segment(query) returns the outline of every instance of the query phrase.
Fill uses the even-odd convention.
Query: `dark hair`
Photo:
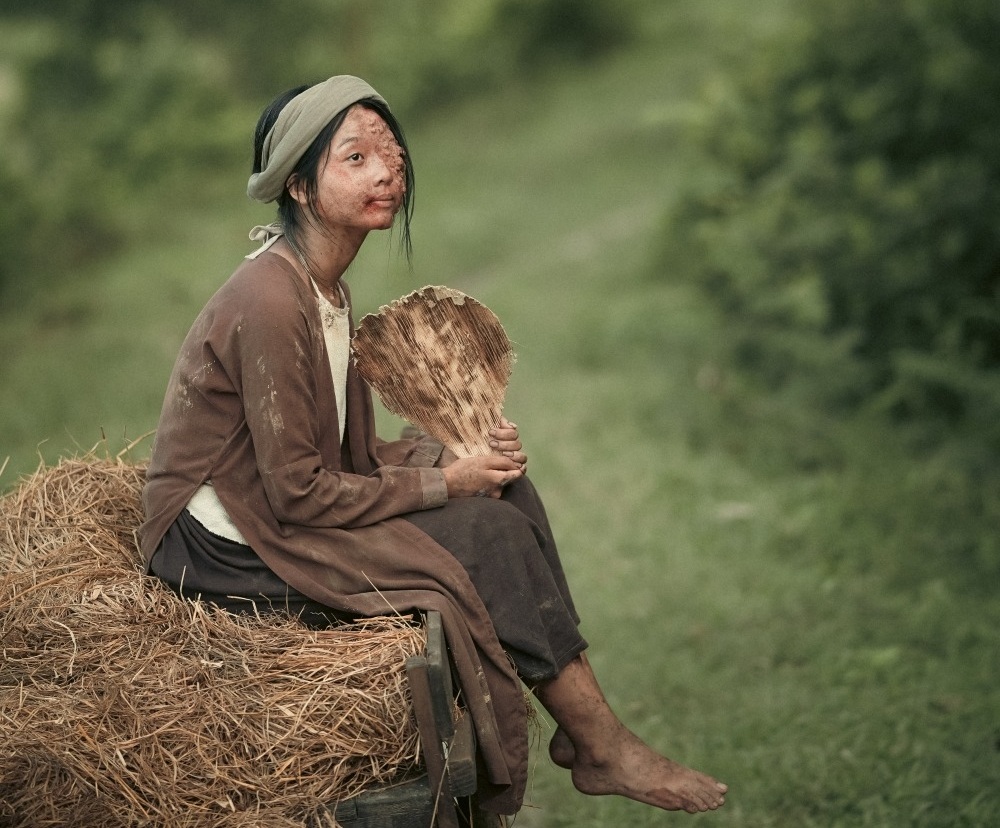
[[[337,113],[323,129],[298,161],[290,176],[294,175],[304,188],[309,215],[303,215],[303,210],[286,187],[277,200],[278,217],[292,245],[298,245],[301,223],[316,216],[319,171],[333,137],[346,118],[346,109]],[[403,226],[401,244],[409,261],[412,256],[410,226],[414,203],[414,178],[411,157],[401,126],[385,104],[373,97],[358,100],[358,104],[376,112],[386,123],[404,153],[405,170],[404,174],[405,192],[402,206]],[[308,89],[310,85],[303,85],[284,92],[268,105],[260,116],[254,132],[254,150],[253,173],[261,172],[264,141],[284,107],[295,97]]]

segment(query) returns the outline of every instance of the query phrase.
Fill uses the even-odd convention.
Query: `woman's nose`
[[[372,160],[372,172],[377,184],[388,183],[392,183],[394,176],[394,170],[381,153],[376,153]]]

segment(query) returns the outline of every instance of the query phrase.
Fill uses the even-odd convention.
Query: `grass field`
[[[598,66],[507,89],[493,97],[465,103],[410,132],[418,176],[414,272],[398,261],[386,240],[373,239],[350,277],[358,315],[423,284],[447,284],[471,293],[498,312],[519,352],[506,410],[522,429],[533,477],[545,496],[588,637],[593,663],[612,703],[631,727],[674,758],[717,775],[732,786],[727,807],[712,816],[668,815],[627,801],[583,797],[540,751],[520,826],[644,826],[695,823],[742,828],[821,826],[988,826],[1000,811],[1000,601],[975,561],[997,544],[995,485],[971,504],[950,488],[947,458],[913,459],[900,436],[882,422],[839,421],[792,400],[762,396],[730,371],[723,356],[726,333],[703,298],[677,282],[648,279],[660,220],[676,188],[703,171],[687,132],[772,27],[788,19],[783,3],[690,2],[677,0],[649,18],[645,45]],[[112,450],[153,428],[174,352],[198,308],[246,250],[245,230],[270,218],[269,210],[246,205],[238,177],[228,199],[165,210],[165,234],[73,278],[2,318],[0,453],[12,458],[0,485],[35,467],[39,442],[48,458],[107,439]]]

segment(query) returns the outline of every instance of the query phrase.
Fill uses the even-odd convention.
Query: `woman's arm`
[[[339,472],[339,442],[334,412],[319,409],[319,373],[325,354],[313,339],[305,307],[283,279],[275,279],[244,305],[243,316],[236,324],[237,382],[258,468],[273,513],[278,522],[303,525],[356,527],[371,524],[404,513],[441,505],[448,499],[443,473],[438,469],[383,466],[369,476]]]
[[[429,467],[440,466],[439,462],[444,450],[442,443],[434,438],[427,435],[422,435],[414,437],[405,437],[395,441],[385,441],[379,438],[376,451],[380,462],[389,465],[416,467]]]

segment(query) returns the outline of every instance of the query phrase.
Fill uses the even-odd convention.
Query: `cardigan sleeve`
[[[241,302],[229,327],[234,371],[258,470],[273,514],[279,523],[324,527],[351,528],[373,524],[397,515],[442,505],[448,498],[441,469],[383,465],[367,476],[339,471],[339,453],[328,448],[337,445],[336,412],[318,409],[318,383],[325,352],[317,343],[303,299],[278,280],[272,280],[255,295]],[[328,449],[326,458],[320,448],[325,444]]]
[[[393,441],[385,441],[378,438],[376,451],[380,462],[389,465],[416,467],[433,467],[437,465],[441,457],[444,447],[440,441],[430,436],[421,434],[415,437],[406,436],[401,439]]]

